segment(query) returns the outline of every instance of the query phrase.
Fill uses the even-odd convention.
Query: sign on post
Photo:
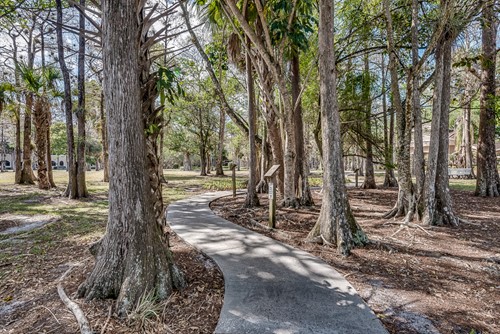
[[[237,197],[236,196],[236,169],[237,165],[233,163],[232,162],[229,166],[232,171],[232,182],[233,198]]]
[[[273,165],[267,172],[264,176],[268,179],[269,197],[269,228],[275,228],[276,220],[276,189],[275,185],[276,181],[276,174],[280,167],[280,165]]]

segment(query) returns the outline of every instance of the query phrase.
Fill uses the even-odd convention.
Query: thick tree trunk
[[[498,23],[494,7],[496,1],[488,0],[483,0],[482,54],[482,61],[480,109],[479,139],[478,143],[477,160],[477,178],[475,194],[479,196],[484,196],[495,197],[500,196],[500,179],[497,167],[497,162],[495,149],[496,85],[495,79],[496,67],[496,39]]]
[[[381,57],[381,67],[382,87],[383,97],[382,101],[383,117],[384,139],[384,163],[385,175],[383,187],[397,187],[397,181],[394,174],[393,149],[394,145],[394,118],[392,110],[390,116],[389,124],[388,125],[387,113],[386,86],[385,65],[384,58],[384,54]]]
[[[37,172],[38,178],[38,188],[46,190],[51,187],[47,172],[47,132],[46,125],[48,124],[47,115],[47,111],[49,102],[42,97],[37,97],[35,101],[33,111],[35,130],[35,138],[37,162],[38,166]]]
[[[31,127],[32,120],[33,98],[33,94],[29,92],[26,96],[26,102],[23,131],[24,129],[23,142],[22,163],[21,174],[19,182],[21,184],[34,184],[34,175],[32,167],[32,158]]]
[[[108,146],[107,125],[104,107],[104,92],[102,89],[101,93],[100,104],[100,112],[101,132],[102,152],[103,174],[103,182],[109,182],[109,161]]]
[[[249,146],[249,177],[247,189],[247,193],[245,203],[245,207],[250,208],[260,205],[256,190],[257,179],[257,156],[255,140],[256,130],[256,118],[255,93],[253,74],[253,68],[251,58],[249,54],[250,46],[249,40],[248,42],[246,58],[246,70],[247,92],[248,102]]]
[[[370,90],[371,92],[371,80],[370,76],[368,59],[368,55],[365,55],[364,62],[365,67],[364,71],[363,84],[363,90],[362,94],[363,98],[363,103],[365,106],[365,113],[366,121],[365,119],[366,139],[366,152],[365,165],[364,176],[365,178],[361,188],[368,189],[376,189],[375,175],[374,173],[373,158],[372,135],[371,116],[372,118],[371,111],[372,106]]]
[[[300,90],[300,64],[298,52],[299,51],[295,50],[291,60],[291,71],[292,75],[291,79],[292,95],[292,104],[294,108],[293,112],[294,116],[295,134],[295,150],[296,154],[295,165],[295,185],[297,197],[299,198],[299,203],[304,206],[310,206],[314,205],[312,196],[308,180],[308,174],[309,172],[304,145],[304,126],[302,116],[302,111],[301,100],[299,100]]]
[[[75,154],[74,150],[75,146],[74,141],[74,131],[73,124],[72,105],[71,88],[69,71],[66,65],[64,51],[64,44],[62,32],[62,0],[56,0],[57,20],[56,29],[58,53],[58,57],[61,70],[63,76],[64,88],[64,107],[66,119],[67,151],[68,173],[68,185],[64,195],[70,198],[77,198],[78,194],[77,184]]]
[[[437,45],[435,56],[436,60],[435,85],[433,100],[433,117],[431,127],[431,132],[427,172],[425,195],[425,208],[423,218],[424,223],[430,225],[458,225],[459,219],[454,215],[451,197],[449,192],[448,177],[449,122],[450,95],[451,67],[451,55],[452,41],[448,35]]]
[[[22,172],[22,166],[21,133],[21,129],[20,110],[19,105],[17,108],[16,106],[15,125],[16,132],[15,135],[15,184],[20,184]]]
[[[79,29],[80,27],[79,38],[78,65],[78,108],[76,112],[78,133],[77,148],[76,181],[77,179],[77,198],[83,198],[88,196],[88,192],[86,186],[86,180],[85,176],[86,166],[85,156],[86,140],[85,121],[86,123],[85,88],[85,36],[84,32],[85,28],[85,16],[80,11],[79,18]],[[80,0],[80,5],[85,8],[85,0]]]
[[[123,317],[135,306],[140,298],[147,293],[154,292],[157,298],[164,299],[169,296],[173,288],[171,256],[160,225],[156,221],[152,201],[150,180],[148,174],[143,172],[148,169],[146,140],[144,130],[140,60],[141,25],[137,23],[137,18],[141,16],[142,8],[137,8],[136,3],[113,0],[102,1],[103,11],[103,57],[105,80],[104,85],[109,137],[110,167],[109,216],[107,232],[96,248],[96,261],[94,269],[86,281],[79,289],[79,295],[89,298],[117,298],[117,313]]]
[[[411,128],[411,109],[404,110],[401,99],[398,79],[397,66],[397,62],[394,45],[394,40],[392,24],[392,17],[389,6],[389,0],[384,0],[384,8],[387,25],[387,36],[389,59],[389,68],[391,79],[392,105],[395,110],[397,118],[397,131],[398,139],[397,152],[398,174],[398,183],[399,189],[397,201],[393,209],[383,217],[388,218],[406,216],[405,221],[412,220],[416,209],[416,198],[411,177],[410,158]]]
[[[319,218],[314,228],[309,234],[308,239],[314,239],[318,237],[324,242],[334,244],[342,255],[349,255],[354,244],[366,238],[353,216],[349,204],[344,181],[344,172],[342,160],[340,121],[336,92],[336,77],[333,39],[334,33],[333,2],[328,0],[319,0],[319,62],[320,84],[322,122],[324,170],[323,177],[323,199]]]

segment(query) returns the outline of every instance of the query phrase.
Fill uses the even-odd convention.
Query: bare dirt
[[[268,230],[267,195],[260,195],[261,208],[243,209],[244,196],[222,198],[212,203],[212,209],[219,215],[235,223],[316,255],[337,269],[349,280],[391,333],[410,333],[414,334],[447,333],[465,334],[478,333],[500,333],[500,198],[479,198],[466,191],[452,191],[456,212],[468,222],[456,228],[444,227],[433,227],[425,231],[415,228],[401,231],[395,235],[399,228],[397,221],[380,218],[384,213],[391,209],[397,198],[397,192],[393,189],[361,190],[352,188],[349,192],[350,202],[357,220],[370,238],[369,246],[354,250],[350,257],[342,258],[332,247],[308,243],[304,241],[319,215],[321,200],[319,193],[314,193],[315,207],[296,209],[281,208],[277,210],[277,229]]]

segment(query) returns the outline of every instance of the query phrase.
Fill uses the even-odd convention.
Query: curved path
[[[217,216],[210,210],[209,205],[212,200],[229,194],[229,191],[204,194],[171,204],[167,211],[167,221],[180,237],[213,259],[222,270],[225,282],[225,292],[223,308],[215,332],[231,334],[256,333],[311,333],[318,334],[322,333],[335,334],[357,333],[370,334],[387,333],[380,322],[350,284],[335,270],[317,257],[231,223]]]

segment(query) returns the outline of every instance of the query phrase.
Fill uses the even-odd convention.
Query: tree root
[[[393,237],[400,233],[401,231],[405,229],[414,228],[419,229],[425,232],[427,235],[431,236],[433,235],[421,226],[417,224],[413,223],[410,222],[405,219],[403,222],[398,222],[400,223],[394,222],[387,222],[383,224],[386,225],[399,225],[400,227],[397,231],[393,233],[390,237]]]
[[[81,334],[94,334],[89,323],[80,307],[74,302],[68,298],[63,288],[61,283],[64,278],[72,271],[74,267],[80,264],[73,264],[58,280],[57,290],[60,298],[66,306],[74,315],[78,323],[80,330]]]
[[[67,307],[74,315],[78,323],[80,330],[81,334],[93,334],[92,330],[89,323],[80,307],[74,302],[68,298],[61,284],[62,283],[58,283],[57,289],[59,296],[63,302]]]

